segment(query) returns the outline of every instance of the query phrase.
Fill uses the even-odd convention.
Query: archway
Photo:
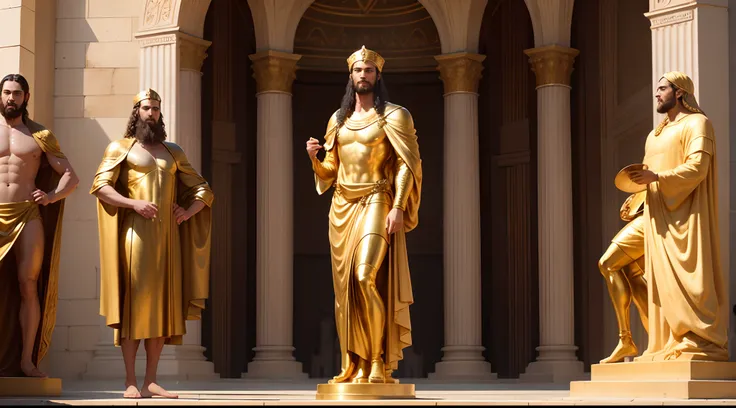
[[[312,377],[326,377],[338,372],[339,361],[334,324],[333,299],[327,223],[331,195],[319,196],[315,193],[311,167],[304,151],[304,142],[308,137],[322,138],[329,118],[339,106],[347,80],[346,58],[363,45],[380,53],[386,60],[384,76],[392,102],[404,106],[412,113],[420,143],[420,149],[425,166],[419,227],[407,236],[415,302],[411,309],[414,345],[406,350],[404,360],[399,366],[397,377],[425,377],[440,359],[443,343],[442,306],[442,273],[443,131],[443,113],[442,84],[436,71],[435,55],[441,54],[440,39],[432,18],[422,4],[414,0],[404,0],[389,2],[346,2],[334,0],[316,0],[305,12],[296,30],[293,52],[302,55],[293,88],[294,165],[294,334],[295,355]]]
[[[257,109],[252,64],[248,57],[256,51],[255,30],[250,8],[246,0],[225,0],[215,2],[209,7],[203,29],[203,37],[213,42],[203,66],[201,106],[203,173],[210,182],[217,198],[213,222],[210,285],[210,296],[203,316],[202,329],[202,344],[206,349],[205,356],[215,364],[215,370],[221,377],[240,378],[254,354],[256,327],[255,257],[256,177],[256,125]]]

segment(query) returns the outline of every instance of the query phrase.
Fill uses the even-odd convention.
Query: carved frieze
[[[176,7],[175,0],[146,0],[144,11],[144,16],[143,27],[146,28],[157,27],[169,25],[173,23],[175,5]]]

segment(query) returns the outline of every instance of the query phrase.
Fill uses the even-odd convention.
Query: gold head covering
[[[152,89],[148,89],[140,92],[134,97],[134,105],[136,105],[142,101],[148,99],[155,100],[161,102],[162,100],[160,96],[157,92]]]
[[[347,60],[349,71],[352,69],[353,64],[359,61],[367,61],[371,62],[376,65],[378,71],[383,72],[383,67],[385,60],[376,52],[368,49],[363,45],[361,49],[353,53]]]
[[[682,98],[683,106],[689,111],[693,113],[698,113],[705,114],[700,108],[694,95],[695,89],[694,83],[691,78],[686,75],[685,73],[677,71],[672,71],[663,74],[660,80],[663,78],[667,80],[678,89],[682,90],[684,94]],[[655,133],[656,135],[660,134],[664,127],[668,122],[668,118],[665,118],[658,127]]]
[[[696,113],[703,113],[698,104],[694,94],[695,92],[695,87],[693,81],[684,73],[676,71],[672,71],[665,74],[661,77],[666,79],[676,87],[684,92],[682,100],[684,107],[691,112]]]

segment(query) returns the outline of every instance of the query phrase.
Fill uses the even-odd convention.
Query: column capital
[[[180,55],[180,69],[200,72],[204,61],[208,55],[206,51],[211,43],[203,40],[193,41],[190,39],[181,39],[179,47]]]
[[[253,63],[254,76],[257,84],[257,93],[272,91],[291,93],[291,89],[293,81],[296,77],[297,63],[302,55],[287,53],[272,50],[268,50],[249,55],[249,57]]]
[[[440,77],[444,84],[444,91],[445,95],[458,92],[477,93],[478,84],[481,77],[481,73],[484,68],[482,63],[487,56],[484,55],[462,52],[460,53],[443,54],[434,57],[439,65]]]
[[[573,70],[574,59],[579,54],[578,50],[572,48],[555,45],[549,45],[525,50],[524,52],[528,57],[533,71],[536,75],[536,88],[553,85],[570,87],[570,77]]]

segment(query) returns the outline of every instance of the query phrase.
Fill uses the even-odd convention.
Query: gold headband
[[[385,61],[377,52],[368,49],[363,45],[361,49],[353,53],[347,60],[349,71],[352,70],[353,64],[359,61],[370,62],[376,65],[378,71],[382,72]]]
[[[155,100],[159,102],[163,101],[162,100],[160,96],[157,92],[152,89],[148,89],[140,92],[134,97],[134,105],[136,105],[142,101],[148,99]]]

